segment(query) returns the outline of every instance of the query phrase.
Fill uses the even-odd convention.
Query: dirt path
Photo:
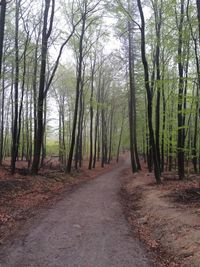
[[[140,243],[131,237],[130,228],[123,215],[121,206],[118,200],[118,192],[120,188],[120,179],[119,175],[123,168],[128,166],[124,165],[106,174],[100,176],[96,179],[84,185],[72,193],[67,195],[60,201],[48,210],[44,211],[36,218],[31,222],[27,223],[14,241],[1,250],[0,257],[0,267],[42,267],[46,266],[51,267],[111,267],[140,267],[151,266],[147,253]]]

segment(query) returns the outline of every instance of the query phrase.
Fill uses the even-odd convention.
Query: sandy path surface
[[[49,209],[44,210],[30,222],[27,223],[21,231],[17,234],[16,238],[7,244],[0,252],[0,266],[3,267],[66,267],[140,267],[151,266],[147,253],[141,244],[131,236],[130,228],[124,217],[121,206],[118,199],[118,192],[120,188],[120,170],[121,172],[127,163],[93,180],[71,193],[66,194],[61,200]]]

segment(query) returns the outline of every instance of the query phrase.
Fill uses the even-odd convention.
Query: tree
[[[19,82],[19,43],[18,45],[19,39],[19,18],[20,6],[21,0],[17,0],[15,1],[16,5],[15,26],[15,76],[14,87],[15,91],[14,102],[14,121],[13,125],[12,142],[12,152],[11,167],[11,171],[13,175],[15,171],[15,166],[18,148],[18,116],[19,114],[18,106]]]
[[[184,99],[184,69],[183,48],[183,27],[185,11],[185,5],[183,0],[181,0],[180,7],[180,18],[178,26],[178,64],[179,80],[178,101],[178,142],[177,146],[178,152],[178,170],[179,178],[180,180],[184,179],[184,151],[185,135],[185,131],[184,127],[185,123],[185,116],[183,111]]]
[[[129,48],[128,46],[129,54],[128,58],[129,64],[129,84],[130,90],[129,109],[129,114],[130,142],[131,163],[132,167],[132,172],[136,172],[138,169],[139,168],[140,170],[140,164],[138,167],[138,161],[135,159],[138,157],[137,154],[136,132],[135,130],[136,128],[136,118],[135,120],[136,115],[135,108],[136,104],[135,97],[135,89],[134,68],[134,59],[132,43],[132,39],[133,37],[131,31],[131,24],[129,20],[128,23],[128,38]]]
[[[141,30],[141,52],[142,60],[144,68],[144,74],[145,86],[147,94],[147,98],[148,104],[147,102],[148,108],[148,122],[150,138],[150,143],[152,148],[153,154],[154,170],[156,182],[159,183],[161,182],[160,175],[160,169],[159,165],[157,152],[154,134],[152,118],[152,90],[150,86],[149,73],[149,68],[148,63],[146,57],[146,47],[145,28],[145,22],[143,10],[140,0],[137,0],[138,7],[140,15],[141,21],[140,32]]]
[[[6,12],[6,8],[7,2],[6,0],[2,0],[0,4],[0,77],[1,79],[2,69],[2,64],[3,52],[4,36],[5,22]]]
[[[7,3],[6,0],[2,0],[1,2],[0,9],[1,7],[0,16],[0,82],[2,78],[2,63],[3,55],[4,37],[5,23],[6,11],[6,7]],[[0,165],[2,165],[3,153],[3,146],[4,122],[4,98],[5,94],[4,89],[4,84],[3,82],[3,86],[2,91],[3,89],[2,98],[2,110],[1,127],[1,133],[0,156]],[[3,79],[5,80],[4,77]]]
[[[41,149],[43,138],[43,111],[44,107],[45,91],[45,86],[46,78],[45,80],[46,71],[46,67],[48,48],[48,41],[51,35],[53,24],[54,14],[55,4],[55,0],[45,0],[45,6],[43,18],[42,42],[41,55],[41,67],[40,72],[39,91],[38,95],[37,116],[37,133],[35,137],[36,140],[34,150],[34,156],[32,166],[32,172],[33,174],[37,174],[39,166],[40,160]],[[50,21],[48,26],[48,19],[50,13]],[[50,6],[51,8],[51,13],[50,10]]]
[[[79,121],[79,125],[80,127],[81,119],[81,112],[83,111],[81,107],[79,107],[79,102],[81,105],[82,101],[82,97],[83,85],[84,84],[83,79],[83,72],[84,68],[83,64],[86,51],[84,51],[84,46],[83,48],[85,34],[90,25],[97,19],[95,18],[91,18],[93,13],[95,13],[97,8],[101,1],[98,1],[93,5],[90,4],[92,3],[85,0],[80,4],[82,4],[81,11],[81,17],[82,17],[80,33],[79,38],[78,52],[77,69],[77,73],[76,92],[75,107],[74,109],[73,122],[71,138],[71,142],[68,159],[67,168],[66,170],[69,174],[71,171],[73,158],[75,145],[76,137],[76,131],[77,127],[78,115],[79,108],[80,108]],[[80,148],[79,138],[81,135],[80,131],[81,129],[79,127],[78,132],[78,136],[77,143]]]

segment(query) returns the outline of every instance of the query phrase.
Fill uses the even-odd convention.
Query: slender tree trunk
[[[96,95],[97,105],[96,119],[95,126],[95,132],[94,149],[93,166],[94,169],[96,166],[96,160],[99,160],[99,140],[98,142],[99,138],[99,123],[100,125],[99,120],[100,114],[99,110],[100,96],[101,77],[101,73],[99,76],[99,84],[97,88],[97,97]]]
[[[194,135],[192,145],[192,160],[194,168],[194,172],[197,173],[197,166],[198,162],[197,161],[198,157],[197,148],[198,126],[198,121],[199,105],[198,100],[199,96],[200,84],[200,69],[199,60],[198,47],[198,43],[200,42],[200,38],[199,38],[199,42],[198,41],[195,33],[194,32],[193,28],[189,14],[189,10],[190,0],[188,0],[187,3],[187,18],[190,28],[190,30],[194,45],[195,59],[197,74],[197,87],[196,98],[195,103],[196,101],[195,109],[196,109],[194,121]],[[200,37],[200,1],[198,0],[196,0],[197,10],[197,14],[199,30],[199,37]]]
[[[2,0],[0,8],[1,8],[0,15],[0,82],[2,78],[2,70],[3,54],[4,36],[5,21],[6,13],[6,4],[7,4],[6,0]],[[0,148],[0,165],[2,165],[3,156],[4,136],[4,107],[5,89],[5,80],[3,76],[2,85],[2,95],[1,118],[1,129]],[[4,69],[4,74],[5,72],[5,67]]]
[[[181,0],[181,14],[179,28],[179,33],[178,52],[179,63],[178,61],[179,82],[178,103],[178,141],[177,145],[178,153],[178,171],[179,179],[182,180],[184,179],[184,159],[185,155],[184,150],[184,138],[185,140],[184,133],[184,128],[183,130],[184,125],[183,104],[184,98],[183,100],[184,88],[184,79],[183,81],[184,76],[183,55],[183,31],[184,11],[184,0]]]
[[[18,120],[18,126],[17,137],[17,141],[16,154],[18,157],[18,152],[20,141],[21,128],[22,120],[23,103],[24,99],[25,83],[26,75],[27,71],[26,60],[26,55],[28,47],[29,39],[29,34],[27,34],[27,38],[25,44],[23,60],[23,71],[22,78],[21,93],[21,97],[19,109]]]
[[[12,76],[11,91],[11,128],[10,126],[11,130],[11,135],[13,135],[14,127],[14,104],[13,106],[14,100],[14,85],[15,75],[14,64],[12,64]],[[12,137],[11,139],[11,144],[10,148],[11,148],[10,150],[12,155],[13,139]]]
[[[101,140],[102,138],[101,143],[101,166],[103,169],[105,162],[106,164],[106,157],[105,152],[106,154],[106,150],[105,145],[106,147],[105,140],[105,126],[106,128],[105,121],[105,112],[104,107],[102,107],[101,114]]]
[[[130,147],[131,161],[132,171],[133,173],[137,171],[138,170],[137,167],[135,151],[135,146],[134,137],[135,139],[134,132],[135,134],[134,129],[135,125],[134,124],[134,116],[137,114],[134,114],[134,105],[136,104],[134,100],[135,100],[135,90],[134,71],[134,67],[132,42],[131,25],[129,21],[128,23],[128,27],[129,45],[129,82],[130,90],[129,109],[129,120],[130,138]]]
[[[84,130],[85,128],[85,133],[86,133],[87,130],[85,126],[84,114],[85,108],[85,98],[83,97],[85,97],[83,94],[82,103],[82,104],[81,123],[80,121],[81,125],[80,130],[80,139],[79,156],[79,168],[83,167],[82,166],[83,154],[84,151],[88,152],[86,151],[87,147],[86,134],[85,134],[84,143],[83,142],[83,136]]]
[[[2,165],[3,157],[4,141],[4,118],[5,114],[4,110],[5,98],[5,79],[3,75],[2,82],[2,93],[1,110],[1,130],[0,135],[1,133],[0,142],[0,165]],[[5,74],[5,68],[4,66],[4,71],[3,71]]]
[[[161,32],[162,12],[162,0],[161,3],[161,7],[158,7],[156,2],[155,12],[155,16],[156,32],[157,41],[156,48],[156,74],[157,78],[156,85],[157,90],[156,109],[156,120],[155,118],[156,124],[155,134],[156,138],[156,143],[157,157],[159,166],[161,166],[160,153],[160,108],[161,88],[161,84],[160,63],[160,49],[161,41],[160,43],[161,36]]]
[[[196,101],[196,108],[194,123],[194,135],[192,145],[192,160],[194,168],[194,172],[197,173],[197,144],[198,128],[198,118],[199,104],[197,99]],[[196,96],[198,100],[198,87],[197,89],[197,96]]]
[[[97,148],[98,144],[97,142],[98,140],[98,133],[99,117],[99,107],[97,107],[96,119],[95,126],[95,132],[94,147],[94,151],[93,164],[93,168],[97,167],[96,166],[96,162],[97,158],[98,146]]]
[[[34,152],[34,156],[32,166],[32,172],[33,174],[37,174],[39,169],[41,152],[44,131],[43,126],[43,114],[44,110],[45,86],[46,77],[45,79],[46,71],[46,65],[48,49],[48,41],[51,34],[54,16],[55,0],[45,0],[44,20],[43,21],[42,41],[41,56],[41,64],[40,75],[39,90],[37,108],[37,132],[35,137],[33,138],[36,138],[35,143]],[[49,11],[51,4],[52,3],[50,19],[49,26],[47,30],[48,24]]]
[[[169,121],[170,119],[170,123],[168,131],[169,138],[168,157],[168,170],[171,171],[172,171],[173,163],[172,165],[173,159],[173,138],[172,133],[173,125],[172,120],[173,122],[174,106],[174,102],[172,102],[170,108],[170,115],[168,119]]]
[[[63,154],[62,139],[62,107],[60,101],[59,104],[59,162],[63,164]],[[60,100],[61,102],[61,98],[60,96]]]
[[[146,57],[146,52],[145,33],[145,23],[143,11],[142,7],[141,2],[140,0],[137,0],[139,11],[141,19],[141,26],[140,31],[141,29],[141,48],[142,60],[144,68],[145,83],[146,93],[147,91],[147,96],[148,104],[147,102],[148,108],[148,121],[149,129],[150,141],[152,149],[153,155],[154,166],[154,170],[155,178],[157,183],[161,183],[160,173],[160,169],[159,165],[157,152],[154,134],[152,116],[152,94],[150,86],[149,75],[149,70],[148,63]]]
[[[117,154],[116,161],[118,164],[119,158],[119,156],[121,143],[123,131],[125,118],[125,108],[123,109],[122,118],[122,122],[120,132],[119,141],[117,149]]]
[[[65,168],[66,166],[66,150],[65,135],[65,120],[64,105],[65,105],[64,101],[64,97],[63,95],[62,104],[62,111],[61,115],[62,127],[62,151],[63,149],[62,158],[64,166]]]
[[[69,173],[71,172],[72,163],[74,151],[76,136],[76,132],[78,116],[79,103],[80,93],[81,82],[82,78],[83,60],[83,42],[85,31],[86,18],[86,14],[84,14],[82,22],[82,27],[79,45],[79,55],[78,70],[76,86],[76,96],[75,105],[73,122],[72,133],[70,149],[69,154],[66,171]],[[86,10],[85,11],[86,13]]]
[[[110,129],[109,144],[109,151],[108,160],[108,164],[110,164],[110,162],[112,159],[112,144],[113,130],[113,122],[114,112],[114,108],[113,106],[111,110],[111,114],[110,117],[111,115],[110,122]]]
[[[1,11],[0,9],[0,78],[1,80],[2,72],[2,68],[3,54],[4,38],[4,32],[5,24],[6,10],[7,0],[1,0],[0,7]]]
[[[24,159],[25,153],[25,128],[24,113],[24,109],[22,112],[22,118],[21,127],[22,135],[21,140],[22,138],[21,143],[21,161],[25,160]]]
[[[34,63],[33,80],[33,104],[34,120],[34,151],[36,147],[37,137],[37,126],[38,122],[37,117],[37,85],[37,81],[38,65],[38,49],[39,39],[39,35],[36,42],[36,45],[34,59]]]
[[[16,5],[15,24],[15,72],[14,91],[15,91],[14,98],[14,120],[12,136],[12,148],[11,167],[11,173],[13,174],[15,173],[16,157],[17,157],[18,143],[18,101],[19,73],[19,46],[18,42],[19,36],[19,15],[20,1],[16,0]]]
[[[96,63],[95,65],[95,59],[94,62],[91,68],[91,87],[90,104],[90,149],[89,164],[88,169],[90,170],[92,169],[93,153],[93,119],[94,115],[93,104],[94,88],[94,75]]]
[[[44,163],[46,158],[46,134],[47,118],[47,100],[45,97],[44,104],[44,111],[43,126],[43,132],[42,147],[41,147],[42,149],[41,162],[40,166],[43,167],[44,167]]]
[[[30,145],[30,141],[31,143],[30,138],[29,123],[29,105],[28,100],[29,102],[28,93],[28,89],[26,92],[26,106],[25,117],[25,121],[26,137],[26,161],[29,162],[30,158],[29,160],[30,153],[29,155]]]
[[[165,152],[164,148],[165,144],[165,136],[166,120],[166,102],[165,97],[164,86],[162,86],[162,92],[163,108],[163,116],[162,131],[162,136],[161,151],[161,163],[162,173],[164,170],[165,156]]]
[[[81,138],[82,122],[83,103],[83,88],[81,85],[79,100],[79,112],[78,125],[76,141],[75,156],[75,169],[78,169],[78,163],[80,159],[80,154]],[[82,85],[82,82],[81,83]]]
[[[30,119],[29,127],[30,131],[29,129],[29,138],[30,142],[29,147],[29,153],[28,168],[32,167],[31,166],[32,158],[32,149],[33,151],[32,147],[33,149],[32,138],[33,140],[32,135],[33,129],[32,125],[33,119],[32,117],[33,105],[32,101],[33,97],[33,91],[31,90],[30,102],[29,107],[29,121]]]
[[[199,43],[200,41],[200,0],[196,0],[197,12],[198,23],[199,31]]]

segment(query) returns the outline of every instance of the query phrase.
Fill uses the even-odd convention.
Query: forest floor
[[[124,177],[121,177],[122,170],[128,166],[130,167],[129,159],[124,161],[107,171],[97,177],[83,184],[71,192],[63,192],[59,200],[55,202],[47,208],[43,209],[33,218],[27,221],[14,237],[6,242],[1,248],[0,253],[0,267],[42,267],[46,266],[51,267],[75,267],[79,266],[84,267],[151,267],[153,260],[143,244],[133,237],[130,226],[124,216],[122,207],[120,203],[119,192],[121,187],[121,183]]]
[[[162,179],[162,185],[156,185],[153,175],[149,173],[143,165],[143,171],[136,174],[131,173],[128,154],[118,164],[114,162],[102,169],[99,163],[95,170],[89,171],[87,167],[88,162],[84,162],[84,166],[81,171],[74,171],[72,175],[67,175],[57,170],[56,166],[47,166],[36,176],[30,176],[26,170],[24,162],[18,162],[16,175],[11,176],[7,167],[0,169],[0,258],[5,260],[0,266],[60,266],[66,266],[66,261],[70,261],[68,266],[85,266],[90,267],[105,266],[127,266],[141,267],[145,266],[188,267],[200,267],[200,188],[199,184],[200,178],[195,175],[189,175],[185,181],[179,181],[176,175],[172,173],[164,173]],[[132,228],[132,232],[124,219],[123,211]],[[65,258],[60,262],[59,255]],[[145,244],[144,246],[139,242],[137,238]],[[19,265],[19,262],[24,262],[24,265]],[[120,199],[122,206],[118,203]],[[46,255],[44,260],[42,254]]]
[[[17,171],[15,175],[11,175],[8,165],[10,164],[9,158],[0,170],[0,245],[6,241],[9,236],[13,235],[20,226],[23,225],[26,220],[32,217],[39,212],[38,210],[42,207],[47,206],[61,197],[62,193],[66,191],[71,192],[80,185],[90,180],[95,178],[99,175],[107,172],[116,167],[116,163],[114,161],[109,165],[105,165],[105,168],[101,168],[100,162],[97,162],[96,168],[89,171],[87,168],[88,164],[87,160],[83,162],[83,168],[78,171],[73,171],[72,175],[66,174],[58,170],[56,160],[51,161],[45,168],[40,171],[39,175],[35,176],[29,175],[26,162],[22,161],[17,162]]]
[[[144,167],[142,172],[136,174],[132,174],[129,168],[122,171],[121,175],[127,177],[121,190],[122,202],[124,207],[124,211],[129,222],[132,226],[134,233],[156,254],[159,262],[158,266],[166,266],[173,267],[177,266],[186,267],[200,267],[200,191],[199,178],[195,175],[189,175],[185,181],[178,181],[178,177],[172,173],[164,173],[162,179],[163,181],[161,185],[156,185],[153,175],[149,173]]]

